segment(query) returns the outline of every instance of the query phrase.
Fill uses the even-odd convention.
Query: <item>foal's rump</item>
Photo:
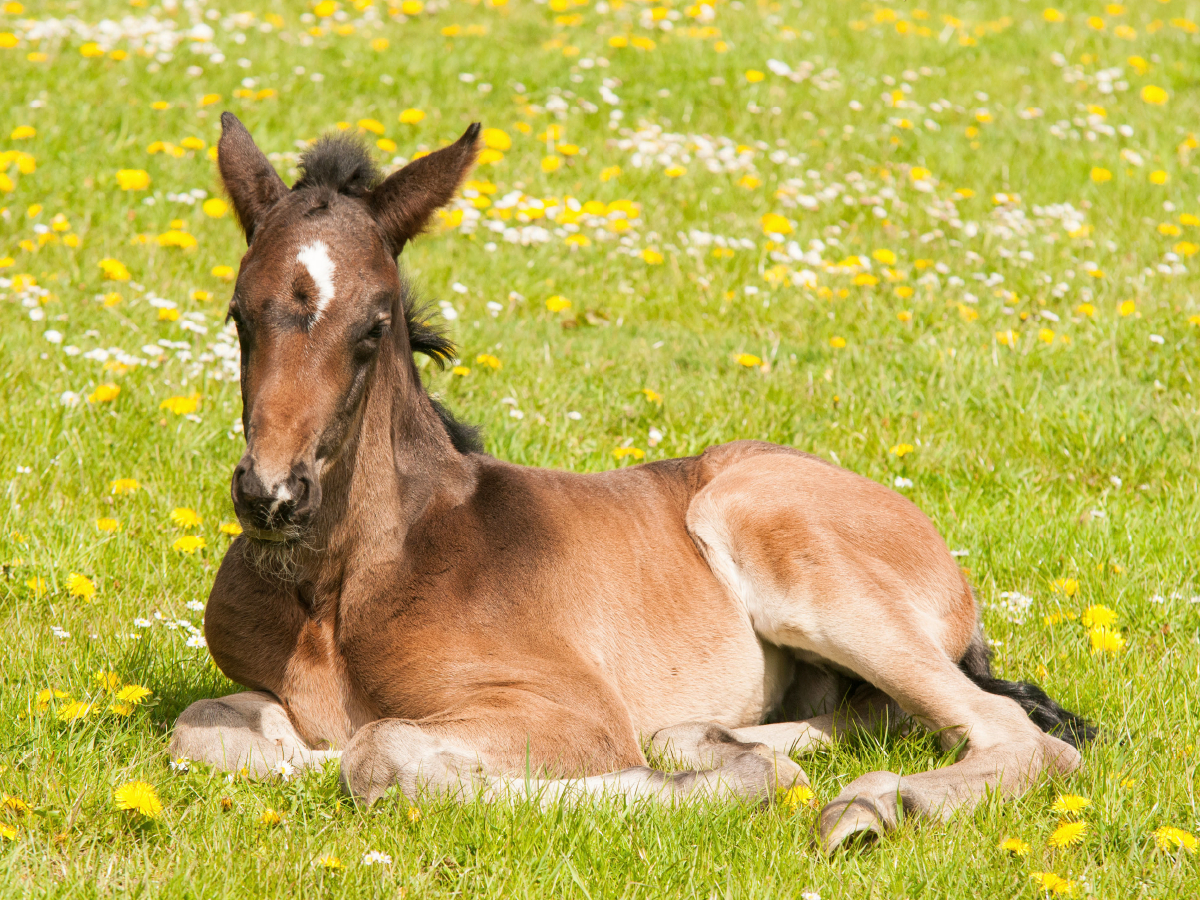
[[[718,579],[744,609],[756,633],[765,640],[811,654],[866,677],[848,658],[840,658],[834,644],[853,644],[860,626],[883,621],[902,631],[918,630],[954,661],[960,660],[974,633],[978,616],[970,588],[932,523],[913,503],[888,488],[810,455],[774,445],[746,441],[711,449],[702,457],[706,478],[687,511],[687,526]]]

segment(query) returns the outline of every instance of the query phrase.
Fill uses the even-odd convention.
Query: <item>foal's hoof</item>
[[[827,854],[831,854],[849,843],[862,843],[875,840],[885,833],[885,824],[874,807],[868,800],[858,798],[850,801],[835,800],[824,807],[820,815],[820,829],[822,845]]]

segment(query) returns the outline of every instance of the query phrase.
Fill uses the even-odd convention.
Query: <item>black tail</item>
[[[1042,688],[1033,683],[1008,681],[992,677],[989,653],[981,631],[977,632],[959,664],[959,668],[978,686],[986,692],[1009,698],[1017,702],[1026,712],[1031,720],[1045,732],[1080,748],[1098,735],[1098,728],[1083,717],[1066,709],[1050,698]]]

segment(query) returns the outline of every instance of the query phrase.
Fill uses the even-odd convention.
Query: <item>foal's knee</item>
[[[394,784],[406,797],[415,798],[422,789],[466,795],[484,786],[483,768],[477,759],[448,747],[442,740],[425,732],[412,722],[396,719],[384,719],[367,724],[356,733],[341,755],[340,781],[343,791],[371,805]]]
[[[251,743],[247,732],[248,726],[245,715],[228,702],[218,699],[206,699],[195,702],[185,709],[176,722],[169,750],[170,755],[174,758],[184,757],[230,771],[238,768],[249,754]]]

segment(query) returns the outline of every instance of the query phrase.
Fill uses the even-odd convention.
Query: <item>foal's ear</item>
[[[218,166],[224,186],[230,197],[235,212],[249,243],[256,227],[265,212],[287,193],[287,187],[239,120],[231,112],[224,112],[221,117],[222,133],[218,146]]]
[[[382,229],[394,256],[400,253],[406,242],[423,232],[434,213],[451,200],[475,161],[481,124],[473,122],[463,135],[454,143],[410,163],[391,175],[366,197],[373,215]]]

